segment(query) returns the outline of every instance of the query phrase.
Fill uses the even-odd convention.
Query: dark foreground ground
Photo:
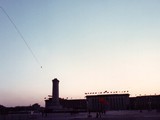
[[[137,111],[107,111],[106,113],[101,116],[101,118],[96,118],[96,113],[91,113],[91,117],[88,118],[88,113],[84,113],[72,114],[72,115],[68,113],[52,113],[46,115],[48,116],[41,116],[43,115],[39,113],[33,114],[14,114],[4,115],[0,115],[0,120],[160,120],[160,112],[152,111],[141,111],[143,112]]]

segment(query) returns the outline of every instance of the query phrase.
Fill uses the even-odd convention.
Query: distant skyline
[[[44,98],[52,94],[52,79],[57,78],[59,79],[60,95],[61,98],[84,98],[86,92],[121,91],[127,91],[133,96],[141,94],[141,95],[160,94],[159,86],[160,82],[160,33],[159,35],[160,27],[160,0],[75,0],[26,0],[16,0],[12,1],[6,0],[0,0],[0,6],[3,7],[21,32],[36,56],[41,65],[37,64],[37,63],[21,38],[9,20],[0,8],[0,60],[1,64],[0,71],[0,104],[7,106],[28,105],[38,103],[44,106]]]

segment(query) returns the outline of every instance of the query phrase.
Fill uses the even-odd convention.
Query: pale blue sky
[[[9,20],[0,8],[0,82],[0,103],[6,106],[25,105],[29,105],[37,102],[42,105],[44,105],[44,98],[52,93],[52,84],[51,80],[56,77],[60,80],[60,97],[65,98],[84,98],[85,92],[112,91],[129,90],[132,97],[133,96],[143,94],[160,94],[159,83],[160,85],[160,39],[160,13],[160,0],[44,0],[0,0],[0,6],[2,6],[9,15],[21,32],[36,56],[43,67],[43,70],[37,63],[21,38]]]

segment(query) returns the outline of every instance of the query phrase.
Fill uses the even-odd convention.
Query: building
[[[155,109],[160,110],[160,95],[146,95],[144,96],[131,97],[130,100],[130,108],[136,110],[150,110]]]
[[[66,99],[60,99],[60,103],[63,107],[64,108],[71,109],[79,111],[86,111],[87,109],[86,99],[68,99],[70,100]]]
[[[75,110],[80,111],[86,111],[87,109],[86,99],[65,99],[59,98],[59,102],[62,107],[63,111]],[[47,105],[45,105],[48,110],[52,104],[52,98],[48,98],[50,99],[45,100],[45,104]]]
[[[45,108],[53,112],[54,111],[66,111],[70,110],[89,111],[93,111],[97,112],[97,111],[116,110],[129,110],[127,109],[134,110],[143,110],[149,109],[147,110],[157,109],[159,112],[160,110],[160,95],[151,95],[145,96],[129,97],[128,90],[126,94],[126,91],[125,91],[121,93],[115,92],[101,92],[97,94],[97,92],[93,94],[92,92],[88,93],[84,93],[86,94],[86,99],[73,99],[67,100],[69,99],[63,99],[59,98],[59,80],[56,78],[52,80],[53,85],[52,92],[52,96],[49,98],[45,100]]]
[[[87,100],[87,105],[88,111],[99,111],[114,110],[124,110],[128,109],[129,105],[129,94],[106,94],[102,95],[90,95],[86,96]]]

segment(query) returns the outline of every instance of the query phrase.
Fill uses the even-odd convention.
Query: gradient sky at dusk
[[[41,65],[38,64],[13,26],[2,10],[0,8],[0,104],[7,106],[28,105],[38,102],[39,104],[44,105],[44,98],[51,94],[52,86],[52,79],[57,77],[60,81],[60,97],[65,98],[84,98],[85,92],[114,91],[119,91],[128,90],[132,97],[133,96],[141,94],[160,94],[160,35],[160,0],[11,0],[0,0],[0,6],[3,7],[10,17],[14,22],[23,35],[25,39],[33,51]]]

